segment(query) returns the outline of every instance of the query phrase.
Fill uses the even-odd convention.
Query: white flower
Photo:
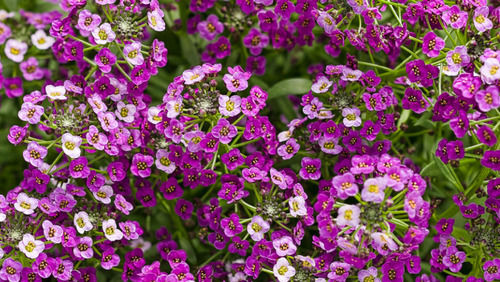
[[[19,249],[29,258],[34,259],[38,257],[39,255],[44,249],[45,244],[41,241],[34,238],[33,235],[29,234],[24,234],[22,239],[18,244]]]
[[[24,55],[27,51],[28,47],[26,43],[14,39],[10,39],[6,42],[4,50],[7,57],[11,60],[17,63],[19,63],[24,60]]]
[[[62,144],[62,148],[65,154],[70,157],[74,159],[80,157],[81,151],[82,150],[78,147],[80,146],[82,142],[82,138],[78,136],[75,136],[69,133],[64,133],[61,140]]]
[[[294,268],[291,266],[286,258],[280,258],[276,263],[273,268],[273,272],[280,282],[285,282],[290,280],[290,278],[294,276],[296,272]]]
[[[106,44],[109,42],[113,42],[116,37],[116,35],[113,31],[110,24],[109,23],[105,23],[100,26],[96,28],[92,31],[92,34],[97,44]]]
[[[24,193],[19,193],[17,197],[16,202],[14,206],[17,211],[21,212],[26,215],[34,214],[34,210],[38,207],[38,201],[36,198],[32,198],[27,195]]]
[[[65,100],[68,98],[65,96],[66,90],[64,86],[61,86],[47,85],[45,89],[47,95],[49,99],[54,100]]]
[[[333,83],[333,82],[328,80],[326,77],[322,76],[312,85],[311,90],[315,93],[323,93],[327,92]]]
[[[107,219],[109,220],[104,220],[102,223],[102,228],[105,236],[108,240],[113,241],[121,240],[123,238],[123,234],[121,230],[117,229],[117,227],[116,223],[114,219]]]
[[[162,111],[157,107],[152,107],[148,109],[148,121],[152,123],[153,124],[157,124],[161,122],[162,121],[162,117],[158,114]]]
[[[500,79],[500,61],[496,58],[488,58],[480,69],[481,77],[484,82],[488,84],[493,84],[495,81]]]
[[[303,197],[301,196],[296,196],[298,197],[294,197],[289,200],[290,212],[290,214],[294,217],[303,216],[307,215],[307,210],[305,205],[305,201]]]
[[[148,17],[148,23],[151,28],[156,31],[161,31],[165,30],[165,23],[163,19],[164,13],[159,9],[155,9],[152,11],[148,11],[147,15]]]
[[[136,112],[136,107],[132,104],[125,104],[124,102],[120,101],[117,105],[117,109],[115,112],[117,118],[125,122],[130,123],[134,121],[134,116]]]
[[[42,30],[38,30],[33,34],[31,35],[31,39],[34,46],[41,50],[45,50],[49,48],[54,44],[55,40],[53,37],[46,35],[46,33]]]
[[[74,218],[74,224],[77,230],[80,234],[82,234],[86,231],[88,231],[92,230],[93,226],[89,219],[89,218],[88,214],[84,211],[80,211],[82,212],[77,213]]]
[[[113,195],[113,190],[111,186],[107,185],[103,185],[103,186],[99,188],[96,192],[93,192],[94,197],[99,201],[105,204],[109,204],[111,201],[110,197]]]

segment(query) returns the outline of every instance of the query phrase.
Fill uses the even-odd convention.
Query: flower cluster
[[[301,0],[170,1],[150,0],[65,0],[52,4],[53,12],[0,12],[0,75],[1,93],[10,98],[1,116],[12,109],[19,123],[6,129],[8,142],[20,152],[18,158],[23,162],[22,179],[0,198],[0,281],[39,281],[50,278],[60,281],[96,281],[100,279],[121,279],[125,281],[243,281],[264,280],[293,281],[500,281],[500,143],[500,52],[498,48],[500,13],[497,1],[465,0],[454,3],[437,0],[410,1],[364,0],[329,1]]]

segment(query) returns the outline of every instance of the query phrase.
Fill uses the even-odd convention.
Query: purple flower
[[[233,237],[243,231],[243,227],[239,222],[239,217],[236,213],[232,213],[229,218],[223,218],[221,221],[221,227],[223,228],[224,234],[228,237]]]
[[[71,161],[69,168],[70,168],[70,173],[71,177],[76,178],[86,178],[90,175],[90,170],[88,166],[88,160],[84,157],[82,156]]]
[[[26,150],[23,152],[23,156],[25,161],[28,162],[35,167],[39,168],[44,164],[43,160],[47,154],[48,150],[44,146],[38,145],[35,141],[31,141],[28,145]]]
[[[250,56],[247,58],[246,65],[246,71],[256,75],[262,75],[265,73],[266,69],[266,57],[262,56]]]
[[[254,28],[252,28],[249,32],[243,39],[243,43],[245,47],[249,48],[251,54],[255,56],[259,55],[262,51],[262,49],[266,47],[269,43],[269,37],[265,34],[261,33],[258,29]]]
[[[30,102],[24,102],[21,107],[21,109],[18,113],[18,116],[21,120],[29,122],[31,124],[36,124],[40,122],[40,118],[44,112],[44,107],[39,105],[36,105]]]
[[[304,157],[301,161],[301,170],[300,168],[299,175],[300,175],[302,179],[307,180],[309,179],[314,180],[318,180],[321,176],[321,160],[319,159],[313,159],[308,157]]]
[[[492,85],[485,88],[487,89],[477,91],[475,96],[474,97],[474,98],[477,103],[480,110],[484,112],[487,112],[500,106],[500,100],[498,87]]]
[[[427,101],[423,96],[421,91],[420,90],[416,90],[412,88],[406,88],[404,97],[402,100],[402,107],[405,109],[410,109],[419,114],[424,112],[430,104]]]
[[[214,39],[218,34],[222,33],[224,29],[224,25],[219,21],[217,16],[213,14],[212,14],[208,16],[206,21],[199,22],[197,26],[197,29],[200,34],[201,37],[206,39],[210,41]]]
[[[50,257],[48,257],[46,253],[41,253],[36,259],[33,263],[32,268],[33,272],[38,275],[42,278],[49,278],[52,273],[54,265],[54,259]]]
[[[465,153],[464,148],[462,141],[458,140],[454,141],[451,141],[446,144],[446,149],[449,161],[450,160],[459,160],[463,158]]]
[[[51,241],[52,242],[56,243],[60,243],[62,239],[63,234],[63,230],[60,226],[52,224],[52,222],[48,220],[44,220],[42,224],[43,230],[44,235],[46,239]]]
[[[446,254],[443,259],[443,261],[444,265],[450,269],[450,271],[455,272],[459,272],[462,267],[462,263],[464,262],[466,258],[466,254],[464,252],[460,251],[455,247],[451,247],[447,249]]]
[[[44,71],[40,68],[39,68],[37,59],[33,57],[30,57],[29,59],[23,62],[19,65],[25,79],[29,81],[41,79],[44,75]]]
[[[179,186],[176,178],[172,177],[169,178],[169,179],[160,186],[160,192],[161,190],[163,194],[165,198],[165,199],[170,200],[177,199],[175,198],[180,198],[183,194],[183,189]]]
[[[222,233],[221,234],[222,230],[221,231],[217,231],[209,234],[208,237],[208,241],[212,244],[213,244],[216,249],[220,250],[224,249],[226,245],[229,238]]]
[[[77,244],[73,249],[73,254],[74,254],[76,258],[82,259],[89,259],[93,257],[94,253],[93,248],[92,250],[93,242],[93,241],[91,237],[86,236],[78,239],[78,243]]]
[[[457,5],[453,5],[451,8],[444,11],[442,17],[444,22],[449,25],[453,28],[455,29],[459,29],[465,26],[467,22],[468,15],[467,12],[465,12],[461,11],[459,7]]]
[[[404,281],[403,277],[404,273],[404,264],[400,263],[389,260],[383,264],[381,269],[383,274],[383,278],[382,281],[400,282]]]
[[[236,92],[245,90],[248,86],[248,80],[251,76],[251,73],[247,72],[244,72],[242,68],[238,66],[234,68],[228,67],[229,74],[224,74],[223,79],[228,90],[232,92]]]
[[[14,77],[12,78],[5,78],[3,81],[3,88],[5,89],[5,93],[8,98],[14,98],[19,97],[23,95],[23,91],[22,80],[20,77]],[[2,79],[0,76],[0,83]]]
[[[54,265],[52,274],[54,278],[59,279],[65,281],[69,280],[71,278],[71,274],[73,269],[73,263],[69,260],[64,260],[57,256],[54,260]]]
[[[181,198],[179,199],[178,199],[176,203],[175,210],[176,214],[180,216],[183,220],[187,220],[192,217],[191,216],[194,208],[192,203]]]
[[[102,253],[101,266],[104,269],[109,270],[114,267],[119,265],[120,261],[120,257],[116,254],[113,248],[108,248]]]
[[[76,27],[81,31],[83,35],[88,35],[92,31],[101,23],[101,19],[99,15],[95,14],[93,14],[89,11],[87,10],[83,10],[79,13],[77,25]]]
[[[272,244],[278,256],[282,257],[285,256],[290,255],[290,256],[294,255],[297,249],[297,247],[293,242],[292,238],[289,236],[283,236],[283,237],[273,240]]]
[[[458,116],[451,119],[449,125],[452,130],[457,138],[463,138],[468,130],[469,128],[469,120],[466,113],[463,111],[459,111],[459,112]]]
[[[151,166],[153,165],[154,159],[153,157],[148,155],[144,155],[140,153],[138,153],[133,156],[131,168],[130,169],[133,175],[141,177],[144,178],[148,177],[151,173]]]
[[[355,181],[354,175],[350,173],[346,173],[344,174],[335,176],[332,180],[332,185],[336,190],[336,194],[339,198],[344,200],[351,196],[357,195],[358,191],[358,187]]]
[[[375,168],[374,158],[369,155],[356,155],[352,157],[351,161],[352,167],[350,168],[350,172],[356,175],[359,174],[369,174],[373,172]]]
[[[349,271],[351,267],[351,265],[347,263],[339,262],[334,262],[330,264],[330,268],[331,272],[328,273],[328,278],[332,279],[334,281],[346,281],[346,280],[349,275]]]
[[[482,268],[484,272],[484,277],[486,281],[492,281],[500,279],[500,259],[496,258],[492,260],[490,260],[485,262]]]
[[[246,251],[248,248],[250,244],[248,241],[244,240],[237,236],[236,236],[232,238],[232,242],[231,243],[228,247],[228,251],[231,253],[237,254],[244,257],[246,255]]]
[[[94,60],[99,67],[100,70],[104,73],[108,73],[111,71],[112,67],[116,62],[117,60],[115,55],[107,48],[102,48],[96,55],[94,59]]]
[[[3,261],[2,265],[2,269],[0,271],[0,277],[2,280],[15,282],[13,281],[20,281],[21,275],[21,273],[23,266],[20,262],[16,261],[11,258],[7,258]]]
[[[294,4],[288,0],[277,0],[276,6],[274,10],[275,13],[280,16],[284,19],[288,20],[293,12],[294,12],[295,8]]]
[[[439,235],[449,235],[451,234],[453,230],[453,226],[455,221],[453,218],[447,219],[445,218],[441,218],[436,224],[435,228]]]
[[[233,138],[237,135],[238,132],[235,126],[230,123],[227,119],[220,119],[217,124],[217,125],[212,128],[212,134],[214,137],[219,139],[221,143],[225,144],[229,144]]]
[[[486,151],[484,154],[482,159],[481,160],[481,164],[486,167],[490,168],[497,171],[500,171],[500,151],[498,150],[496,151]]]
[[[367,1],[365,0],[347,0],[347,4],[353,9],[354,13],[359,14],[361,14],[368,6]]]
[[[9,133],[7,137],[10,143],[14,145],[18,145],[19,144],[23,141],[25,136],[26,136],[27,132],[28,125],[22,127],[15,125],[10,128]]]
[[[463,46],[458,46],[453,50],[449,51],[446,56],[446,60],[449,66],[455,66],[459,67],[468,65],[470,62],[470,57],[467,52],[467,47]]]

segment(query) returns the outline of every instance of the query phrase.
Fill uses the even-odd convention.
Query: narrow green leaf
[[[200,56],[198,51],[192,41],[187,34],[181,34],[179,37],[181,47],[183,56],[188,62],[191,66],[199,65],[200,61]]]
[[[397,126],[398,128],[409,119],[411,112],[411,110],[406,110],[408,109],[404,110],[403,111],[398,121]]]
[[[309,79],[301,78],[293,78],[291,79],[286,79],[279,82],[272,86],[268,91],[269,95],[268,99],[272,99],[287,95],[298,95],[307,93],[311,89],[312,83]]]

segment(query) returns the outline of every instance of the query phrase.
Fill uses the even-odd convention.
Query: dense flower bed
[[[0,177],[7,185],[0,196],[0,281],[40,281],[46,278],[81,281],[114,279],[141,281],[500,281],[500,110],[500,56],[499,45],[500,9],[498,1],[387,0],[237,0],[233,1],[105,0],[32,1],[0,1],[0,75],[1,91],[0,121],[4,159],[0,164]]]

